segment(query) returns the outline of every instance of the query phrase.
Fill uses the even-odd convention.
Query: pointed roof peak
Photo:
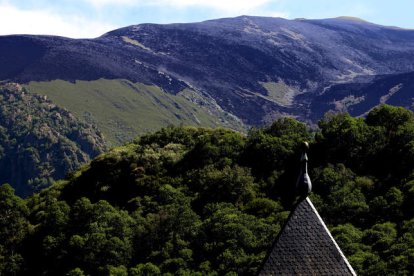
[[[356,275],[356,274],[332,236],[328,229],[309,198],[298,203],[290,215],[287,222],[277,238],[273,247],[265,262],[259,275]]]
[[[301,159],[301,170],[296,183],[296,194],[299,198],[288,218],[287,221],[275,241],[273,247],[269,253],[259,275],[357,275],[353,269],[332,236],[330,232],[314,206],[308,196],[311,191],[312,187],[311,181],[307,171],[307,164],[308,160],[307,153],[310,145],[304,141]]]

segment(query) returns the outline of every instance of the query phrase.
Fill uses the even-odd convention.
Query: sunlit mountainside
[[[414,71],[414,31],[377,25],[353,18],[343,17],[319,20],[289,19],[243,16],[242,17],[212,20],[199,23],[158,25],[154,24],[141,24],[115,30],[94,39],[74,39],[46,36],[5,36],[0,38],[0,78],[32,84],[56,80],[67,81],[75,83],[79,81],[96,81],[102,79],[127,80],[139,86],[146,85],[164,92],[167,98],[190,90],[192,95],[185,97],[215,117],[215,123],[230,126],[238,126],[227,114],[231,114],[248,126],[268,123],[280,116],[293,116],[305,121],[316,122],[325,111],[332,110],[358,110],[355,115],[360,115],[382,102],[397,103],[411,108],[411,102],[395,100],[406,97],[401,89],[409,85],[404,78],[402,88],[398,89],[400,75]],[[395,80],[375,90],[377,95],[371,99],[371,91],[355,89],[359,86],[369,87],[391,74]],[[34,89],[38,93],[71,93],[65,90],[68,86],[54,84],[43,89]],[[133,85],[122,89],[115,84],[111,91],[118,91],[120,98],[134,91]],[[114,119],[118,123],[139,132],[148,129],[145,125],[140,129],[130,123]],[[347,93],[336,93],[344,84],[355,88]],[[70,110],[73,106],[69,96],[65,96],[67,104]],[[158,124],[164,125],[175,121],[157,120]],[[90,111],[92,117],[96,116],[97,121],[101,120],[100,116]],[[187,114],[186,119],[190,120],[195,114]],[[73,89],[81,91],[86,88],[81,86]],[[201,125],[212,123],[200,120]],[[97,106],[101,99],[94,99]],[[96,91],[102,89],[97,85]]]

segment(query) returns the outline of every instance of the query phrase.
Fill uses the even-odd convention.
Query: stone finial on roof
[[[308,160],[307,153],[309,146],[308,142],[304,142],[302,146],[303,146],[303,150],[301,158],[301,169],[296,184],[296,195],[300,197],[300,201],[306,198],[310,193],[312,189],[312,184],[310,178],[308,174],[307,165]]]

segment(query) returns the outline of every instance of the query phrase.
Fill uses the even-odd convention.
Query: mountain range
[[[139,135],[163,126],[180,124],[212,127],[223,126],[243,132],[252,127],[268,124],[277,118],[286,116],[296,118],[313,126],[327,111],[348,112],[355,116],[363,116],[374,107],[384,103],[413,108],[414,64],[414,30],[378,25],[356,18],[344,17],[316,20],[241,16],[186,24],[140,24],[114,30],[93,39],[75,39],[53,36],[15,35],[0,36],[0,81],[20,84],[30,94],[46,96],[49,101],[100,131],[109,146],[118,145],[130,140]]]
[[[94,39],[75,39],[47,36],[4,36],[0,38],[0,78],[22,83],[45,82],[60,80],[76,83],[80,81],[93,81],[101,79],[116,80],[122,79],[128,81],[157,87],[169,95],[179,95],[190,89],[193,95],[184,97],[200,106],[207,105],[207,112],[216,114],[221,112],[211,112],[212,108],[234,116],[247,126],[260,125],[284,115],[297,117],[302,120],[315,122],[326,111],[332,109],[349,109],[360,115],[381,102],[376,99],[384,96],[383,101],[400,102],[409,107],[412,102],[394,99],[403,97],[401,89],[410,85],[404,81],[411,79],[404,73],[414,72],[414,31],[377,25],[355,18],[344,17],[320,20],[290,19],[242,16],[198,23],[161,25],[153,24],[141,24],[114,30]],[[371,100],[372,92],[365,89],[369,88],[375,89],[375,100]],[[392,74],[391,81],[385,80]]]

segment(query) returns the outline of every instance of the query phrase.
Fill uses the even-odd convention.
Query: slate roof
[[[284,227],[276,240],[272,250],[258,275],[357,275],[354,271],[332,236],[315,208],[308,197],[298,204],[289,217]]]

